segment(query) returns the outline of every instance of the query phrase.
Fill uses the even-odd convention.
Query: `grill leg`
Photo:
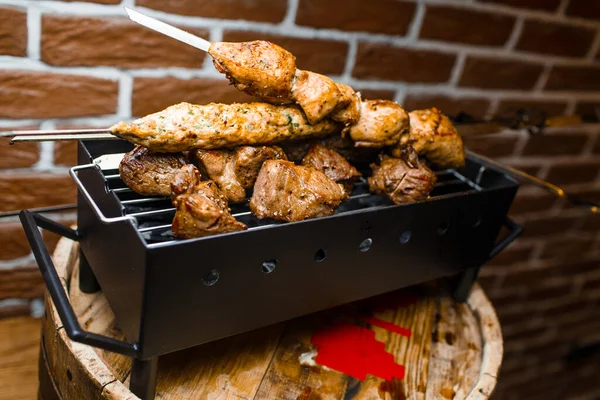
[[[88,262],[82,251],[80,249],[79,254],[79,287],[82,292],[90,294],[99,291],[100,287]]]
[[[154,399],[156,390],[156,385],[158,365],[158,357],[154,357],[147,360],[142,360],[135,358],[133,358],[130,383],[130,390],[142,400],[150,400]]]
[[[472,287],[476,280],[478,276],[480,267],[476,267],[474,268],[470,268],[461,273],[457,276],[453,291],[453,296],[456,301],[462,303],[466,302],[469,297]]]

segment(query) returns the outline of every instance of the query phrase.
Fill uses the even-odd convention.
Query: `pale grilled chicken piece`
[[[329,116],[334,120],[343,123],[346,127],[346,128],[357,123],[360,117],[361,107],[361,97],[359,93],[354,91],[350,86],[343,84],[337,83],[338,90],[340,90],[341,98],[335,111]]]
[[[343,185],[347,193],[352,192],[353,183],[363,175],[341,155],[332,149],[322,145],[318,144],[312,146],[302,161],[302,166],[311,167],[323,172],[328,178]]]
[[[190,153],[190,158],[194,164],[198,167],[202,175],[207,177],[215,182],[230,202],[235,203],[246,201],[246,190],[252,188],[255,182],[263,162],[269,159],[288,159],[281,148],[274,146],[270,147],[266,146],[257,147],[247,146],[242,146],[231,150],[195,150]]]
[[[432,164],[440,168],[458,168],[465,165],[465,153],[462,139],[451,121],[438,109],[434,107],[430,109],[416,110],[409,113],[410,121],[410,131],[401,137],[400,145],[409,144],[415,149],[418,154],[424,157]],[[401,152],[401,148],[397,147],[392,150],[393,156],[398,156]]]
[[[125,154],[119,166],[120,175],[125,184],[135,192],[144,195],[150,195],[169,196],[171,192],[171,181],[184,165],[188,163],[183,153],[153,153],[149,150],[141,146],[135,146],[133,150]]]
[[[195,166],[189,164],[181,168],[171,184],[172,196],[172,202],[176,209],[175,215],[172,224],[172,232],[177,237],[186,239],[243,230],[247,229],[246,225],[236,220],[231,214],[226,197],[212,180],[204,181],[200,180],[201,175]]]
[[[304,111],[310,124],[316,123],[326,117],[337,108],[343,108],[349,103],[339,90],[337,84],[329,78],[323,75],[307,71],[297,70],[296,75],[296,80],[292,90],[292,97]],[[340,102],[344,100],[345,104]]]
[[[253,214],[261,219],[268,218],[290,222],[332,215],[343,200],[348,197],[342,185],[336,183],[327,177],[324,173],[313,168],[296,165],[292,162],[280,160],[268,160],[263,165],[255,184],[253,194],[250,200],[250,208]]]
[[[155,152],[177,152],[198,149],[210,149],[229,148],[244,145],[274,144],[282,141],[324,136],[341,131],[341,124],[327,119],[315,124],[309,124],[303,111],[297,106],[274,105],[263,103],[247,103],[195,105],[187,103],[182,103],[168,107],[164,110],[130,122],[120,122],[109,128],[113,134],[130,142],[141,145]]]
[[[249,42],[212,42],[208,52],[212,56],[214,65],[219,72],[224,73],[236,88],[253,96],[259,97],[272,102],[281,103],[291,102],[291,95],[296,68],[295,57],[289,52],[281,47],[266,41],[253,41]]]
[[[350,127],[349,134],[356,146],[363,147],[377,147],[392,146],[398,144],[402,135],[408,131],[409,127],[409,117],[405,110],[396,103],[392,101],[384,100],[366,100],[361,103],[361,114],[357,124]]]
[[[436,175],[424,163],[420,161],[415,151],[410,146],[406,146],[401,149],[400,158],[391,157],[386,155],[380,155],[379,164],[371,164],[373,172],[372,176],[368,178],[369,187],[371,192],[390,198],[396,204],[414,202],[424,200],[428,198],[437,181]]]

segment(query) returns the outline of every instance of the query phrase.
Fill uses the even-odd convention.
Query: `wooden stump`
[[[474,288],[467,304],[455,303],[441,285],[432,283],[359,302],[160,357],[156,398],[163,399],[411,399],[488,399],[493,391],[502,357],[502,340],[500,328],[494,309],[479,286]],[[53,304],[47,295],[40,353],[40,383],[39,398],[45,400],[64,399],[138,399],[128,389],[131,359],[74,342],[67,337]],[[53,256],[56,265],[83,329],[123,339],[105,298],[101,293],[85,294],[78,290],[78,245],[67,239],[62,239]]]

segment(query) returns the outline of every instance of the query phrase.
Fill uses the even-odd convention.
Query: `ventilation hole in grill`
[[[261,266],[262,272],[263,272],[267,274],[271,273],[276,268],[278,261],[277,259],[270,259],[272,260],[267,260],[262,263],[262,268]]]
[[[370,250],[372,244],[372,240],[371,238],[367,238],[361,242],[359,246],[359,250],[362,252],[366,252],[369,250]]]
[[[399,242],[402,244],[405,244],[409,242],[411,238],[412,234],[412,232],[410,231],[406,231],[402,233],[399,238]]]
[[[441,235],[439,236],[446,234],[449,229],[450,225],[450,222],[446,220],[442,222],[438,228],[438,235]]]
[[[202,279],[202,281],[205,286],[211,286],[217,283],[218,280],[220,275],[219,271],[215,269],[211,269]]]
[[[327,253],[325,249],[318,249],[315,254],[314,256],[314,260],[317,262],[321,262],[325,260],[327,255]]]

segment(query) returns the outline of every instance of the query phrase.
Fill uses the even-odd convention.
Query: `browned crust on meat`
[[[404,109],[394,102],[386,100],[366,100],[361,103],[361,114],[357,124],[350,127],[349,134],[356,146],[363,147],[380,147],[396,145],[400,140],[401,135],[405,133],[409,127],[409,119],[408,115]]]

